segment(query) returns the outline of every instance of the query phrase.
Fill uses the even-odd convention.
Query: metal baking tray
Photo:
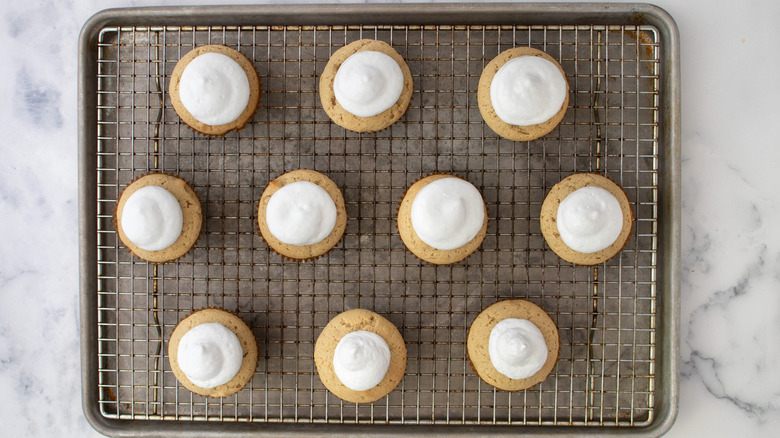
[[[118,436],[234,436],[408,434],[472,436],[529,433],[541,435],[624,434],[658,436],[671,426],[677,410],[680,198],[679,44],[675,23],[662,9],[642,4],[399,4],[391,5],[308,5],[119,9],[100,12],[85,24],[80,39],[79,104],[80,252],[83,408],[88,421],[101,433]],[[415,92],[408,113],[390,128],[375,134],[352,134],[331,123],[318,101],[316,78],[335,49],[360,37],[387,40],[404,56],[413,74]],[[560,60],[572,90],[568,111],[561,125],[544,138],[529,142],[501,140],[482,122],[475,93],[482,67],[502,50],[526,44],[543,50]],[[398,326],[408,345],[408,369],[399,387],[379,402],[357,405],[340,401],[321,385],[312,360],[313,342],[330,318],[356,306],[375,310]],[[559,325],[562,347],[557,367],[544,383],[518,394],[498,391],[482,382],[468,364],[464,345],[469,324],[484,307],[509,296],[525,298],[542,306]],[[545,244],[537,221],[542,200],[551,186],[573,172],[598,172],[621,184],[631,201],[636,219],[629,243],[617,257],[597,267],[574,266],[559,259]],[[467,178],[483,191],[491,221],[482,247],[463,263],[447,266],[423,265],[405,249],[394,226],[397,205],[408,184],[429,172],[450,172]],[[177,118],[166,92],[170,74],[179,57],[198,44],[227,44],[248,56],[261,76],[263,93],[257,114],[245,129],[219,139],[196,135]],[[255,208],[265,185],[276,176],[297,168],[312,168],[330,175],[345,195],[349,220],[344,240],[324,257],[312,262],[288,262],[269,250],[255,230]],[[117,195],[133,179],[152,170],[176,173],[191,183],[204,201],[204,232],[191,254],[160,267],[132,258],[118,240],[111,220]],[[165,346],[175,324],[192,310],[210,305],[235,311],[252,326],[261,350],[255,378],[236,395],[216,400],[194,395],[179,385],[170,371]]]

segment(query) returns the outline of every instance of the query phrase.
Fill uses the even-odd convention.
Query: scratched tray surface
[[[100,33],[98,48],[98,337],[100,413],[109,418],[275,422],[627,425],[646,425],[653,419],[656,312],[659,37],[654,27],[588,26],[500,26],[222,27],[106,28]],[[408,113],[390,128],[375,134],[355,134],[332,124],[319,103],[317,79],[334,50],[361,37],[387,41],[408,61],[415,89]],[[560,61],[571,87],[570,105],[561,125],[545,138],[530,142],[500,140],[482,121],[475,94],[482,67],[503,49],[529,45],[545,51]],[[540,205],[550,187],[573,172],[599,172],[619,183],[628,195],[636,218],[629,242],[617,257],[597,267],[575,267],[559,259],[545,244],[539,228]],[[408,365],[401,385],[373,405],[341,402],[321,385],[313,360],[313,344],[322,329],[338,312],[363,307],[384,315],[400,329],[408,347]],[[480,380],[467,361],[465,342],[469,325],[484,307],[511,296],[541,304],[559,326],[561,355],[552,374],[541,385],[516,393],[497,391]],[[166,90],[175,63],[194,46],[212,43],[235,47],[250,59],[262,78],[262,97],[256,115],[244,130],[219,139],[196,135],[177,118]],[[422,264],[406,250],[397,233],[394,214],[407,186],[430,172],[449,172],[466,178],[482,190],[490,220],[484,244],[464,262],[449,266]],[[314,262],[288,262],[268,249],[256,230],[256,203],[270,179],[300,167],[325,172],[343,190],[349,220],[343,242]],[[159,267],[133,258],[117,239],[112,217],[117,196],[133,179],[153,170],[178,174],[193,185],[204,204],[204,230],[193,251],[177,261]],[[261,351],[254,379],[236,395],[216,400],[195,395],[178,384],[169,367],[166,343],[175,325],[193,310],[213,305],[237,312],[252,327]]]

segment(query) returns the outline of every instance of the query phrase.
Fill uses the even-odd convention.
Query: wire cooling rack
[[[96,354],[98,410],[107,419],[303,423],[633,426],[649,425],[655,417],[659,195],[659,83],[662,45],[657,27],[644,25],[508,26],[320,26],[106,26],[97,37],[97,327]],[[320,106],[317,79],[334,50],[361,37],[387,41],[406,59],[414,79],[414,93],[408,113],[390,128],[375,134],[351,133],[333,124]],[[477,107],[476,90],[482,68],[498,53],[514,46],[533,46],[560,60],[571,89],[569,109],[559,127],[542,139],[524,143],[501,139],[485,125]],[[368,308],[385,316],[401,330],[409,353],[404,379],[390,395],[372,404],[347,404],[328,392],[319,380],[313,360],[314,341],[331,317],[351,308]],[[629,242],[618,256],[597,267],[574,266],[561,260],[546,246],[539,227],[539,213],[544,196],[554,184],[574,172],[598,172],[617,182],[626,191],[636,218]],[[481,381],[467,361],[466,330],[482,308],[509,297],[530,299],[548,312],[559,327],[562,351],[554,371],[541,385],[515,394],[497,390]],[[423,264],[406,250],[394,225],[397,206],[408,185],[432,171],[462,175],[482,190],[490,222],[483,246],[463,262],[445,267]],[[196,134],[177,118],[166,92],[170,75],[178,59],[196,45],[225,44],[249,57],[261,77],[263,95],[256,115],[242,131],[213,139]],[[269,180],[300,167],[326,173],[344,193],[349,221],[343,241],[323,257],[311,262],[287,262],[266,247],[256,230],[256,203]],[[167,341],[176,324],[193,310],[212,305],[234,311],[250,325],[258,341],[260,356],[255,377],[236,395],[215,400],[195,395],[177,383],[168,365]],[[117,238],[112,218],[117,197],[132,180],[152,170],[176,174],[188,181],[202,197],[205,229],[193,250],[178,261],[158,266],[133,258]]]

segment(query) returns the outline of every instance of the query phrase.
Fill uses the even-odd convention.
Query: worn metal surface
[[[460,24],[411,24],[402,13],[393,24],[350,24],[360,17],[339,8],[291,17],[269,8],[254,8],[255,25],[235,8],[219,8],[193,28],[203,10],[123,10],[88,23],[82,37],[81,117],[82,299],[85,411],[97,428],[108,433],[188,433],[192,431],[324,433],[328,431],[399,433],[401,429],[379,425],[410,425],[403,432],[476,433],[520,432],[565,433],[631,431],[655,435],[671,423],[676,406],[675,319],[679,212],[676,82],[676,34],[664,17],[647,20],[654,8],[639,13],[593,8],[593,18],[571,11],[539,13],[514,5],[474,12],[459,4]],[[334,50],[361,37],[386,40],[408,61],[416,87],[407,115],[379,134],[354,134],[332,124],[318,102],[317,76]],[[357,306],[383,314],[400,328],[409,352],[406,374],[396,391],[374,404],[356,405],[340,401],[320,384],[312,358],[313,342],[330,317]],[[518,143],[500,139],[484,124],[477,107],[476,88],[483,66],[504,49],[529,45],[545,51],[560,61],[571,87],[570,105],[562,124],[542,140]],[[562,347],[556,369],[543,384],[519,393],[498,392],[480,380],[468,363],[464,345],[469,324],[484,307],[509,296],[524,298],[541,305],[558,324]],[[574,266],[559,259],[545,244],[537,223],[542,200],[551,186],[573,172],[598,172],[618,182],[629,196],[636,219],[629,243],[617,257],[597,267]],[[404,248],[395,228],[395,210],[406,188],[419,177],[432,172],[449,172],[467,178],[483,192],[491,222],[483,246],[463,263],[438,267],[421,263]],[[243,131],[211,139],[192,133],[171,108],[166,88],[174,65],[191,47],[211,43],[235,47],[252,61],[261,78],[263,93],[257,114]],[[256,203],[269,180],[296,168],[311,168],[327,174],[344,192],[349,220],[343,242],[315,262],[288,262],[268,249],[256,231]],[[255,378],[235,396],[215,400],[197,396],[180,386],[167,365],[166,341],[176,324],[193,309],[213,305],[237,312],[253,329],[261,347]],[[157,266],[133,258],[116,237],[112,217],[117,196],[130,181],[150,171],[174,172],[192,184],[204,202],[204,231],[193,251],[175,263]],[[306,25],[334,13],[333,24]],[[334,427],[346,423],[371,425],[368,429]],[[272,423],[307,425],[274,430]],[[164,17],[165,26],[157,26],[151,17]],[[213,430],[213,422],[232,422]],[[419,13],[435,13],[435,5]]]

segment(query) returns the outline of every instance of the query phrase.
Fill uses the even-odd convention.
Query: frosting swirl
[[[484,224],[485,216],[485,205],[479,190],[467,181],[454,177],[446,177],[431,182],[423,187],[414,198],[411,209],[411,220],[414,230],[422,241],[435,249],[444,250],[451,250],[461,247],[476,237]]]
[[[137,190],[130,195],[124,205],[120,221],[123,232],[132,243],[141,248],[148,251],[158,251],[170,247],[180,237],[183,226],[183,215],[181,207],[176,197],[163,187],[155,186],[146,186]]]
[[[605,249],[614,243],[620,235],[623,225],[623,214],[618,200],[608,191],[600,187],[588,186],[574,191],[561,201],[557,211],[556,223],[562,240],[570,248],[581,253],[593,253]]]
[[[243,112],[249,103],[250,87],[247,75],[239,63],[222,53],[207,52],[198,56],[188,63],[181,75],[179,85],[179,97],[183,105],[192,116],[200,122],[209,125],[221,125],[235,121]]]
[[[391,356],[389,346],[383,338],[374,332],[366,331],[356,331],[347,334],[340,339],[334,351],[333,363],[334,371],[339,380],[348,388],[357,391],[364,391],[376,387],[383,379],[389,368]]]
[[[497,323],[490,332],[488,343],[489,354],[491,362],[497,371],[512,379],[522,379],[530,377],[537,373],[543,366],[547,359],[547,346],[541,331],[531,321],[515,318],[507,318]]]
[[[333,89],[337,101],[348,112],[359,117],[370,117],[381,113],[392,107],[399,99],[403,91],[404,77],[401,68],[393,58],[382,52],[363,50],[355,53],[346,59],[337,70],[334,80]]]
[[[236,334],[221,324],[217,323],[205,323],[194,327],[186,332],[182,337],[179,343],[177,353],[179,367],[192,383],[203,388],[213,388],[228,382],[239,372],[243,358],[243,350]]]
[[[561,108],[565,100],[567,91],[567,84],[564,76],[555,64],[546,59],[535,56],[520,56],[510,60],[500,67],[493,78],[490,85],[490,97],[493,108],[497,116],[503,121],[510,124],[520,126],[528,126],[542,123],[552,118]]]
[[[285,185],[274,193],[269,200],[266,209],[266,222],[271,233],[275,237],[284,243],[299,246],[316,244],[324,239],[331,233],[335,226],[337,217],[337,209],[333,200],[327,192],[317,184],[307,181],[297,181]]]

